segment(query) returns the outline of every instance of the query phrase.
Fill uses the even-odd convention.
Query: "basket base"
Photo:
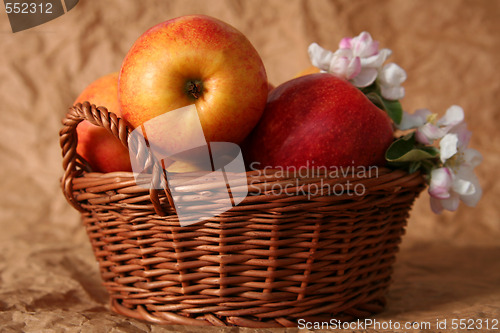
[[[122,305],[119,299],[111,299],[110,304],[111,310],[118,314],[156,324],[165,325],[215,326],[232,326],[256,328],[298,327],[298,319],[311,323],[327,323],[334,319],[343,322],[366,318],[383,311],[386,304],[385,296],[380,296],[366,303],[352,307],[340,313],[336,313],[329,315],[299,318],[284,317],[268,318],[261,320],[255,317],[249,316],[219,316],[213,313],[205,313],[190,317],[181,316],[172,312],[150,312],[144,305],[139,305],[132,309]]]

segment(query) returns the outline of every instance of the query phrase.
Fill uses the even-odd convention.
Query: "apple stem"
[[[194,99],[198,99],[201,96],[202,92],[202,85],[201,81],[195,80],[191,80],[187,82],[187,93],[191,95]]]

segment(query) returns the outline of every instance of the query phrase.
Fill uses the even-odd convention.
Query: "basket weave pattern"
[[[61,182],[64,194],[70,203],[80,211],[105,285],[109,293],[112,310],[123,315],[160,324],[204,325],[262,327],[297,326],[297,319],[320,320],[361,318],[382,311],[395,257],[412,203],[425,186],[422,175],[380,168],[376,177],[360,178],[355,175],[335,179],[324,174],[306,177],[272,171],[247,173],[249,195],[239,205],[224,213],[193,225],[181,227],[170,203],[172,199],[168,190],[150,190],[137,184],[132,173],[123,172],[103,174],[91,172],[85,161],[76,154],[76,125],[83,119],[106,128],[126,145],[130,130],[123,121],[105,109],[85,103],[75,105],[67,114],[60,133],[64,171]],[[328,194],[324,188],[318,193],[310,191],[311,186],[343,184],[349,181],[352,185],[361,182],[366,190],[363,196]],[[274,192],[275,184],[301,190],[294,196]]]

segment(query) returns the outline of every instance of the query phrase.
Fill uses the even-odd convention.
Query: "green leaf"
[[[386,159],[391,162],[398,162],[398,159],[411,151],[415,146],[415,138],[414,133],[411,133],[393,142],[389,147],[386,152]]]
[[[369,95],[371,93],[375,93],[380,94],[379,92],[380,90],[378,86],[377,81],[375,81],[370,85],[366,87],[360,88],[359,88],[365,95]]]
[[[403,114],[403,110],[400,102],[396,100],[394,101],[389,100],[382,98],[385,107],[385,111],[387,112],[389,116],[396,124],[400,124],[402,119]]]
[[[415,148],[407,152],[396,157],[387,157],[388,161],[393,162],[407,162],[420,161],[433,158],[436,156],[424,150]]]
[[[386,152],[386,160],[390,162],[412,162],[419,161],[436,158],[440,152],[436,148],[428,146],[420,147],[416,145],[414,133],[401,138],[393,142]]]
[[[366,92],[365,94],[371,102],[381,109],[385,111],[385,106],[383,102],[382,97],[376,91]]]
[[[438,156],[440,153],[439,149],[435,148],[437,147],[429,146],[423,146],[425,147],[420,147],[420,149],[432,155],[433,157],[433,158]]]
[[[400,124],[402,119],[403,111],[402,107],[399,101],[395,100],[395,101],[384,99],[379,93],[375,91],[369,91],[371,92],[366,92],[366,96],[378,107],[383,110],[386,111],[389,116],[396,124]]]
[[[410,163],[408,172],[410,173],[410,174],[415,172],[419,170],[422,166],[422,161],[414,161]]]

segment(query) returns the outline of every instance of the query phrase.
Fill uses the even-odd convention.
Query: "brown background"
[[[134,0],[82,1],[68,14],[36,28],[13,34],[2,6],[0,17],[0,183],[0,325],[2,332],[128,332],[198,331],[194,328],[162,327],[131,320],[108,312],[106,295],[100,283],[95,262],[77,213],[64,201],[58,182],[62,172],[58,133],[62,116],[82,89],[96,78],[119,69],[122,59],[137,37],[154,24],[184,14],[201,13],[214,16],[236,26],[250,39],[262,56],[272,84],[282,83],[309,65],[307,47],[312,41],[333,50],[343,36],[356,36],[365,29],[384,46],[394,50],[390,59],[406,69],[408,76],[405,86],[407,95],[401,102],[407,111],[425,107],[442,115],[451,104],[462,105],[473,136],[471,146],[483,152],[484,161],[477,171],[484,190],[484,197],[475,209],[461,206],[457,212],[435,216],[430,211],[427,192],[421,195],[414,208],[395,269],[394,282],[389,292],[387,311],[374,318],[396,321],[434,321],[446,318],[500,319],[500,187],[497,181],[500,167],[500,81],[498,77],[500,65],[500,0],[461,0],[439,1],[429,0],[325,1],[321,0],[173,1]],[[240,332],[254,332],[248,328]]]

